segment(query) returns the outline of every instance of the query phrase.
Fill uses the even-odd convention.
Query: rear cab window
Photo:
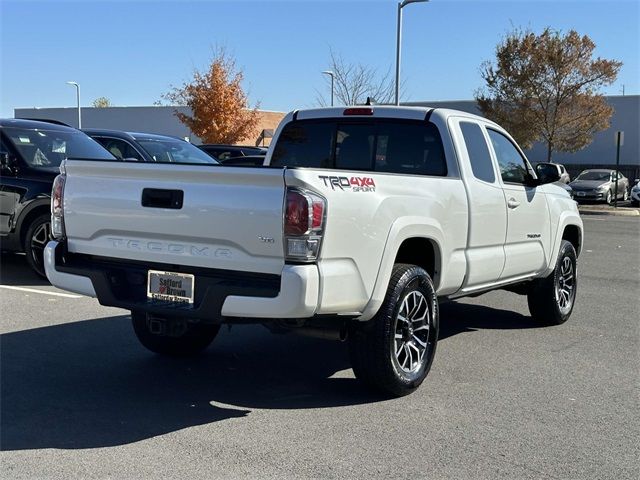
[[[284,127],[275,146],[270,165],[275,166],[322,168],[342,170],[368,171],[433,176],[447,176],[447,165],[440,133],[434,124],[422,121],[383,119],[315,119],[290,122]]]
[[[485,137],[480,125],[470,122],[463,121],[459,123],[469,158],[474,177],[488,183],[495,183],[496,178],[493,163]]]

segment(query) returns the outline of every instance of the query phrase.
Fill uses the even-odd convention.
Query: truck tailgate
[[[71,160],[66,163],[66,180],[64,206],[66,234],[69,252],[116,258],[240,271],[279,274],[284,266],[283,237],[283,206],[285,187],[282,169],[163,164],[146,164]]]

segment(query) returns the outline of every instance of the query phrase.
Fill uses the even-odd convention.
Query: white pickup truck
[[[439,326],[438,301],[505,289],[527,295],[531,315],[547,325],[566,322],[575,304],[577,281],[576,263],[583,240],[583,225],[576,206],[564,189],[552,184],[558,175],[539,179],[519,147],[504,129],[488,120],[459,111],[424,108],[365,106],[291,111],[280,124],[262,167],[234,167],[67,159],[52,189],[52,240],[45,249],[46,273],[52,285],[97,298],[101,304],[130,309],[135,332],[143,345],[156,353],[179,355],[197,353],[211,343],[223,323],[257,322],[275,329],[347,338],[355,375],[364,382],[398,396],[415,390],[427,375],[435,353]]]

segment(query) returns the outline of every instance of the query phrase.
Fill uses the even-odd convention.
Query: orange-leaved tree
[[[181,87],[177,87],[163,96],[174,105],[188,106],[191,111],[191,115],[175,110],[175,115],[196,135],[206,143],[220,143],[231,144],[239,142],[248,137],[257,127],[259,119],[258,105],[250,109],[247,97],[241,86],[243,75],[242,71],[236,68],[235,59],[223,49],[218,49],[215,53],[210,65],[206,71],[195,71],[192,79]]]
[[[595,133],[608,127],[613,110],[599,92],[600,88],[614,83],[622,65],[619,61],[592,57],[596,44],[587,36],[580,36],[574,29],[565,34],[547,27],[539,36],[530,31],[517,30],[509,35],[497,46],[495,62],[484,62],[480,72],[486,86],[475,93],[482,114],[506,127],[525,149],[538,140],[547,144],[547,161],[551,161],[553,151],[575,152],[590,144]]]

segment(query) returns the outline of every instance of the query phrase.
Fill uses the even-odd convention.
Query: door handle
[[[521,204],[513,197],[508,200],[507,204],[510,209],[514,209],[518,207]]]

